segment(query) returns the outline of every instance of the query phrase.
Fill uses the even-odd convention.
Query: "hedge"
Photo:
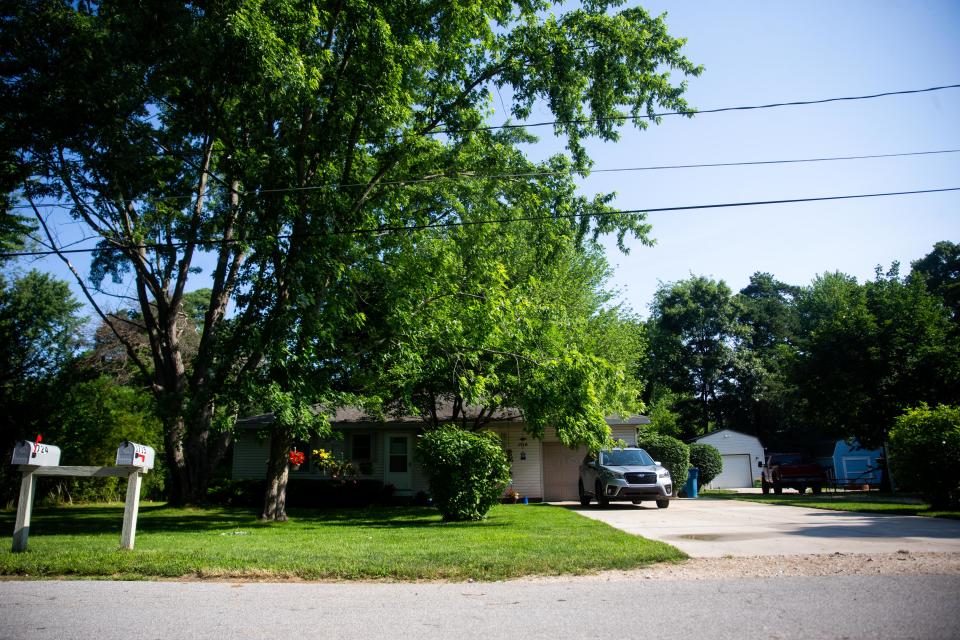
[[[943,405],[931,408],[925,404],[907,411],[897,418],[889,436],[889,448],[890,462],[894,479],[901,488],[920,492],[933,508],[940,509],[960,507],[960,407]]]
[[[479,520],[484,518],[489,509],[499,501],[510,481],[510,463],[497,435],[489,432],[470,432],[448,424],[419,436],[416,451],[417,459],[428,474],[432,497],[444,520],[451,521]]]
[[[690,466],[699,469],[699,475],[697,484],[699,489],[708,484],[721,473],[723,468],[722,455],[716,447],[705,443],[696,443],[689,445],[690,455]]]
[[[681,441],[673,437],[651,432],[639,431],[637,438],[638,446],[644,448],[655,460],[659,462],[670,471],[673,484],[673,495],[676,495],[686,482],[690,460],[690,451],[688,446]]]

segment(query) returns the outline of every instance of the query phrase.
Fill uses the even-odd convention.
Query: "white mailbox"
[[[16,465],[51,466],[59,466],[61,452],[59,448],[55,446],[38,442],[22,441],[15,444],[11,464]]]
[[[117,450],[116,465],[123,466],[132,466],[150,470],[154,467],[155,453],[154,449],[146,445],[139,444],[128,441],[124,441]]]

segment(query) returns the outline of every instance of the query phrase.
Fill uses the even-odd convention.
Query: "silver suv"
[[[669,471],[656,461],[642,448],[607,449],[587,455],[580,467],[578,492],[581,505],[586,506],[590,504],[591,499],[596,499],[600,506],[605,506],[611,501],[630,501],[637,505],[643,500],[655,500],[658,508],[665,508],[669,506],[673,488]]]

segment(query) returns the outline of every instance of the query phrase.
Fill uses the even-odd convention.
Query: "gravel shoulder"
[[[592,575],[575,577],[561,576],[522,578],[514,582],[561,582],[573,580],[595,581],[686,580],[749,578],[771,578],[793,576],[821,577],[847,575],[960,575],[960,553],[917,552],[901,551],[896,553],[870,554],[837,553],[784,556],[747,556],[712,558],[695,558],[679,563],[664,563],[626,571],[607,571]]]

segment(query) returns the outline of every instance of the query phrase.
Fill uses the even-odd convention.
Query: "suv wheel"
[[[606,497],[603,492],[602,487],[598,480],[595,487],[595,493],[597,501],[599,506],[605,507],[609,504],[609,500]]]
[[[769,494],[770,489],[770,485],[765,480],[761,480],[761,486],[762,494],[767,495],[765,494]]]
[[[668,508],[670,504],[670,500],[668,499],[658,499],[657,501],[656,499],[656,504],[659,509],[663,509]]]
[[[816,484],[812,486],[812,493],[816,495],[818,495],[822,493],[822,486],[818,484]]]
[[[776,482],[773,486],[774,493],[777,495],[781,495],[784,488],[777,483]]]
[[[579,499],[581,506],[588,506],[591,500],[589,496],[585,494],[583,484],[581,479],[578,483],[578,489]]]

